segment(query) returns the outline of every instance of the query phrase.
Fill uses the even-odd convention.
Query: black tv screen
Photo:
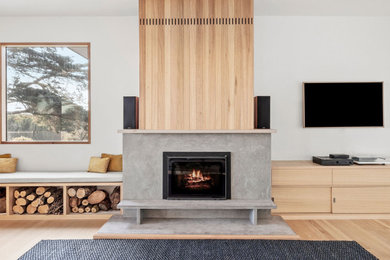
[[[383,82],[375,82],[365,83],[304,83],[304,127],[383,127]]]

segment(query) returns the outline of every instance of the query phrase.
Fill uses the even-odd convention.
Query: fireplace
[[[163,199],[230,199],[230,152],[163,152]]]

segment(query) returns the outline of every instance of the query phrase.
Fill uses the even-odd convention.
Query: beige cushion
[[[0,154],[0,158],[11,158],[12,157],[10,153],[5,153],[7,154]]]
[[[16,168],[18,159],[16,158],[0,158],[0,173],[12,173],[16,172]]]
[[[110,158],[91,157],[89,165],[88,172],[105,173],[107,172],[108,167],[110,160]]]
[[[113,172],[122,172],[122,155],[115,155],[102,153],[101,156],[103,158],[110,158],[110,162],[108,167],[108,171]]]

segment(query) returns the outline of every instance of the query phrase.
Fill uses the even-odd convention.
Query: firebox
[[[163,199],[231,199],[230,174],[230,162],[231,156],[230,152],[163,152]]]

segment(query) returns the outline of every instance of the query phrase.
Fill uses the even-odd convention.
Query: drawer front
[[[390,169],[359,169],[353,168],[355,169],[333,169],[333,186],[371,186],[369,185],[376,186],[385,186],[390,185]]]
[[[360,187],[356,188],[332,188],[333,203],[332,208],[333,213],[390,213],[390,187]]]
[[[275,186],[322,186],[331,187],[332,183],[332,169],[304,169],[284,170],[278,169],[276,170],[272,170],[272,185]]]
[[[331,188],[309,188],[301,187],[295,188],[273,187],[272,190],[272,194],[274,201],[277,206],[277,210],[272,210],[273,213],[331,213]]]

